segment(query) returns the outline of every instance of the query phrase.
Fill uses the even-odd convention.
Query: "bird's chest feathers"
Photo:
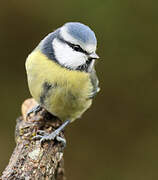
[[[59,111],[60,108],[73,109],[77,108],[80,109],[85,108],[82,106],[86,106],[87,102],[89,105],[88,98],[89,96],[92,91],[92,86],[90,78],[88,73],[77,71],[75,71],[69,70],[60,66],[56,63],[52,61],[47,59],[44,55],[39,52],[33,52],[28,58],[26,66],[29,75],[28,79],[30,86],[30,90],[32,93],[33,97],[35,97],[37,101],[53,109],[59,108],[55,111]]]
[[[48,77],[47,78],[43,85],[43,90],[44,94],[47,98],[48,99],[48,103],[50,103],[54,102],[54,106],[59,107],[61,107],[65,105],[67,108],[71,108],[69,106],[72,108],[80,104],[84,103],[86,103],[82,101],[87,101],[88,98],[91,91],[92,91],[92,87],[89,76],[86,74],[81,74],[83,73],[67,70],[65,69],[64,71],[60,73],[60,72],[52,74],[52,76]]]

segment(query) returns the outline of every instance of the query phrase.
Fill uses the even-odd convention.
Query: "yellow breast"
[[[88,98],[92,91],[92,86],[90,78],[88,73],[84,72],[76,71],[67,69],[62,67],[55,62],[49,59],[39,51],[33,51],[28,57],[26,63],[26,67],[28,79],[29,88],[32,95],[38,103],[45,107],[48,111],[57,116],[62,120],[66,120],[68,119],[72,121],[80,117],[83,113],[85,111],[90,107],[92,101]],[[50,88],[46,92],[43,85],[47,83]],[[41,101],[43,95],[43,103]]]

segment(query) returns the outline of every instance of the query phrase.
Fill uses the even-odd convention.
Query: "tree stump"
[[[29,117],[26,117],[27,112],[35,106],[36,102],[32,99],[28,99],[23,103],[22,108],[22,116],[17,119],[16,129],[15,132],[16,146],[13,153],[11,157],[8,165],[2,174],[1,179],[4,180],[65,180],[64,170],[63,149],[62,144],[58,142],[54,141],[46,141],[41,145],[40,141],[31,139],[36,135],[37,130],[44,130],[49,133],[50,133],[60,126],[63,123],[58,119],[49,113],[44,109],[43,109],[36,114],[32,113]],[[59,135],[64,138],[63,131]]]

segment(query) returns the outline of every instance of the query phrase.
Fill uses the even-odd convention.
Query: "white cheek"
[[[57,59],[60,64],[74,69],[83,64],[85,64],[87,58],[85,54],[78,52],[75,51],[70,47],[66,44],[59,41],[60,40],[54,39],[53,43],[53,47],[54,49],[55,55]]]

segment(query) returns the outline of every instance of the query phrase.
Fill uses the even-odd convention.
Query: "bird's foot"
[[[60,141],[65,149],[66,145],[66,140],[63,138],[59,136],[60,131],[58,129],[56,130],[50,134],[42,130],[38,130],[37,133],[37,135],[32,138],[35,140],[40,140],[41,145],[42,144],[46,141],[57,140],[59,143]]]
[[[29,114],[35,113],[35,115],[43,108],[39,105],[36,105],[36,106],[32,108],[32,109],[28,111],[26,117],[29,117],[31,115]]]
[[[46,133],[47,132],[41,130],[37,131],[37,135],[34,137],[32,138],[36,140],[36,139],[40,140],[40,142],[41,144],[45,142],[46,141],[57,140],[57,141],[62,143],[64,149],[66,145],[66,140],[63,138],[59,136],[59,134],[65,127],[66,126],[70,123],[70,120],[66,120],[60,127],[51,133],[52,134]]]

